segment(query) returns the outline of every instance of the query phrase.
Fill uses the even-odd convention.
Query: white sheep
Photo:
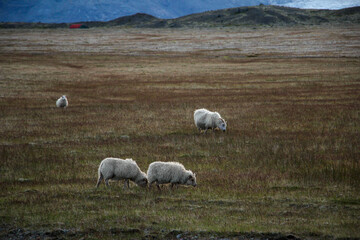
[[[218,112],[212,112],[208,110],[203,108],[204,109],[198,109],[194,111],[194,118],[195,124],[199,131],[201,132],[201,130],[205,130],[204,132],[205,134],[208,129],[212,129],[213,131],[217,128],[218,128],[224,132],[226,131],[226,127],[227,127],[226,121],[222,118]]]
[[[117,158],[105,158],[100,164],[98,170],[98,179],[96,187],[98,187],[102,180],[104,179],[106,186],[110,186],[108,181],[111,179],[116,180],[125,180],[124,188],[129,188],[129,180],[133,181],[138,185],[143,187],[146,186],[148,182],[146,174],[142,172],[134,160],[130,159],[125,159],[125,160]]]
[[[151,188],[151,184],[155,182],[159,190],[160,190],[159,184],[164,184],[171,183],[172,188],[177,184],[190,185],[195,187],[197,185],[196,181],[196,177],[194,173],[190,170],[186,170],[182,164],[177,162],[161,162],[156,162],[150,163],[147,173],[149,184],[149,189]]]
[[[63,95],[63,96],[59,98],[56,102],[56,106],[62,108],[66,108],[68,105],[68,101],[65,95]]]

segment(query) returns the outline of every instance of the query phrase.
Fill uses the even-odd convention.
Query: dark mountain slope
[[[326,23],[336,24],[353,23],[360,23],[360,7],[338,10],[311,10],[272,6],[266,6],[262,6],[233,8],[207,12],[199,14],[194,14],[168,21],[169,24],[174,23],[178,26],[202,26],[206,27],[217,26],[238,26],[269,25],[274,26],[303,25],[314,25]]]
[[[107,22],[108,24],[113,25],[139,25],[154,21],[159,21],[159,19],[153,16],[146,14],[142,13],[139,13],[132,15],[118,18]]]

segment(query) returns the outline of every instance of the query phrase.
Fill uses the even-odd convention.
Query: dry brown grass
[[[288,29],[188,29],[184,30],[112,29],[90,29],[82,31],[58,30],[0,30],[0,147],[1,223],[4,227],[3,236],[8,236],[6,230],[13,227],[35,229],[75,229],[95,238],[103,232],[109,239],[113,228],[137,229],[132,236],[141,237],[151,234],[162,237],[173,229],[199,234],[203,231],[215,231],[230,236],[237,232],[271,232],[290,233],[306,237],[360,237],[359,227],[360,202],[359,187],[360,175],[359,128],[360,90],[359,29],[355,27],[327,29],[318,28]],[[152,161],[178,161],[197,173],[198,189],[180,187],[174,191],[148,192],[136,187],[126,192],[114,183],[110,190],[94,189],[98,165],[102,159],[109,156],[134,158],[144,171]],[[218,111],[228,122],[228,133],[199,135],[193,123],[193,110],[202,107]],[[64,93],[69,97],[69,107],[64,110],[55,108],[55,100]],[[114,231],[122,236],[128,234],[123,231]]]

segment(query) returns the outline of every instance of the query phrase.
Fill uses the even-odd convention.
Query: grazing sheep
[[[183,165],[177,162],[154,162],[150,164],[147,172],[149,184],[149,190],[151,186],[155,181],[158,188],[160,190],[159,184],[171,183],[171,187],[177,184],[190,185],[195,187],[197,185],[195,173],[194,175],[192,171],[185,169]]]
[[[226,123],[224,119],[222,118],[218,112],[212,112],[208,110],[203,108],[204,109],[198,109],[194,111],[194,119],[196,127],[198,128],[201,133],[201,130],[205,130],[204,133],[209,129],[215,130],[215,128],[218,128],[224,132],[226,131],[227,124]]]
[[[68,101],[65,95],[63,95],[63,96],[59,98],[56,102],[56,106],[62,108],[66,108],[68,105]]]
[[[125,180],[124,188],[129,188],[129,180],[133,181],[138,185],[143,187],[146,186],[148,182],[146,174],[142,172],[134,160],[130,159],[125,159],[125,160],[117,158],[106,158],[99,164],[98,175],[98,179],[96,187],[98,187],[102,179],[104,179],[106,186],[110,186],[108,182],[110,179],[117,180]]]

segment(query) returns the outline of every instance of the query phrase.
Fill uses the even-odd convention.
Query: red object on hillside
[[[71,24],[70,26],[71,30],[73,28],[80,28],[81,26],[81,24]]]
[[[70,29],[81,28],[87,28],[89,27],[83,24],[71,24],[70,27]]]

